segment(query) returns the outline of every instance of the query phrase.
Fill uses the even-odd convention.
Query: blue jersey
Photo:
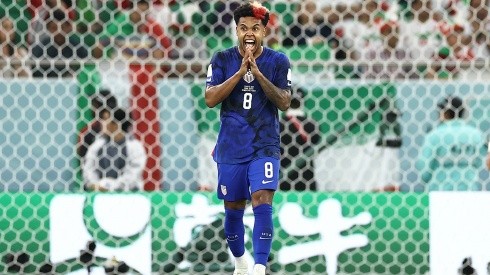
[[[218,163],[234,164],[247,162],[260,157],[269,157],[280,158],[279,121],[277,107],[268,99],[259,83],[250,72],[243,77],[230,94],[221,104],[220,116],[221,126],[217,141],[213,154],[214,160]],[[256,60],[257,65],[262,74],[277,87],[283,89],[290,89],[290,66],[288,58],[282,53],[264,47],[262,53]],[[243,57],[239,54],[238,46],[218,52],[214,55],[208,68],[207,79],[207,86],[215,86],[221,84],[235,74],[240,68]]]

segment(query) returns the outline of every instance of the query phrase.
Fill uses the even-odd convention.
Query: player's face
[[[260,19],[253,17],[243,17],[239,19],[237,26],[237,34],[239,47],[242,54],[249,48],[254,54],[260,53],[262,43],[264,39],[266,33],[266,29],[263,25]]]
[[[117,128],[117,124],[112,121],[110,112],[106,110],[104,110],[99,113],[102,130],[103,133],[109,136],[113,133],[114,133],[116,128]]]

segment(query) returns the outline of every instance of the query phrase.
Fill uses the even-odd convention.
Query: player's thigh
[[[250,192],[249,187],[247,176],[247,171],[248,163],[243,164],[218,164],[218,181],[217,192],[218,198],[223,200],[232,202],[235,201],[247,200],[251,200]]]
[[[259,190],[277,190],[278,185],[279,175],[280,161],[275,158],[268,157],[266,158],[260,158],[255,160],[251,162],[249,166],[248,173],[251,194]]]

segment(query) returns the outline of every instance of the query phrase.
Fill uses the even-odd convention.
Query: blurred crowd
[[[293,61],[307,61],[320,62],[318,70],[312,62],[305,70],[298,68],[298,72],[325,71],[321,62],[326,61],[336,66],[332,70],[336,78],[445,78],[456,75],[466,61],[486,63],[490,56],[490,20],[488,16],[490,0],[304,0],[265,0],[272,13],[265,45],[286,52]],[[2,0],[0,12],[0,48],[2,52],[0,59],[0,77],[64,77],[73,75],[85,60],[110,59],[119,56],[135,61],[182,61],[178,62],[161,63],[161,73],[181,75],[204,73],[202,63],[209,58],[211,52],[234,45],[234,25],[231,11],[241,1],[107,0],[28,0],[12,1]]]

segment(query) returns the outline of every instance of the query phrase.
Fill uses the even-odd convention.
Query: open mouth
[[[245,50],[253,50],[255,46],[255,41],[251,39],[246,39],[244,42],[244,46]]]

